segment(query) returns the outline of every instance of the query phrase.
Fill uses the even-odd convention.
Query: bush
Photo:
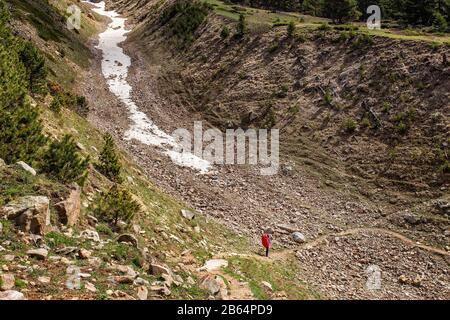
[[[296,27],[294,21],[291,20],[288,25],[287,30],[287,36],[290,38],[294,35]]]
[[[245,16],[241,13],[239,16],[239,19],[236,31],[236,36],[241,38],[241,36],[242,38],[247,31],[247,24]]]
[[[331,28],[328,23],[321,23],[318,28],[319,30],[324,31],[330,30]]]
[[[132,220],[135,214],[139,212],[140,208],[139,204],[131,198],[132,196],[129,191],[120,187],[116,184],[114,184],[107,193],[99,196],[96,202],[96,206],[93,211],[94,215],[102,221],[106,222],[116,227],[120,219],[128,223]]]
[[[229,35],[230,34],[230,30],[229,30],[228,26],[224,26],[221,31],[220,36],[222,39],[226,39]]]
[[[55,96],[54,96],[52,100],[52,101],[49,106],[50,110],[51,110],[56,113],[60,113],[62,106],[62,102],[61,95],[59,94]]]
[[[65,135],[61,141],[53,141],[50,145],[47,152],[43,156],[41,167],[42,171],[59,180],[66,183],[76,182],[80,185],[83,185],[87,176],[87,170],[89,162],[89,157],[83,159],[78,152],[76,144],[73,139],[73,137],[69,135]]]
[[[348,118],[344,120],[343,124],[344,130],[348,133],[353,133],[356,129],[357,125],[356,121],[351,118]]]
[[[118,156],[116,151],[116,147],[113,138],[109,133],[104,136],[104,144],[103,149],[100,154],[99,162],[96,166],[100,173],[101,173],[109,179],[114,182],[121,183],[123,179],[120,177],[121,169],[122,167]]]
[[[323,96],[324,102],[328,105],[332,105],[333,99],[331,92],[328,88],[325,92],[324,97]]]

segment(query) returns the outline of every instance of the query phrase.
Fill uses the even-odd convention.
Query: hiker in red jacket
[[[269,234],[264,231],[262,235],[262,244],[266,250],[266,252],[265,256],[268,257],[270,244],[270,238]]]

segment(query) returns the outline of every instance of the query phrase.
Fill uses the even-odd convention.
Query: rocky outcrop
[[[13,220],[15,223],[22,231],[40,235],[44,235],[49,229],[50,225],[50,221],[49,198],[42,196],[25,196],[9,203],[7,205],[0,208],[0,215],[10,220]]]

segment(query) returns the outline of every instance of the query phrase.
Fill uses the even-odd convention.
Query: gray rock
[[[188,220],[192,220],[195,216],[195,213],[189,210],[182,209],[181,211],[181,215],[186,219]]]
[[[35,258],[39,260],[44,260],[46,259],[48,255],[48,251],[46,249],[40,248],[39,249],[35,249],[29,250],[27,251],[27,255],[31,257]]]
[[[162,274],[166,274],[170,275],[172,274],[171,270],[167,267],[162,265],[156,264],[151,264],[150,267],[150,273],[153,275],[157,276],[161,276]]]
[[[7,290],[9,291],[0,292],[0,300],[26,300],[23,294],[20,292],[12,290]]]
[[[294,241],[298,243],[304,243],[306,240],[305,236],[300,232],[296,231],[297,232],[293,232],[291,236]]]
[[[50,221],[49,198],[42,196],[26,196],[17,199],[0,208],[0,216],[4,216],[8,219],[14,221],[15,223],[22,231],[40,235],[43,235],[50,230]]]
[[[36,171],[30,166],[24,162],[22,161],[20,161],[16,163],[18,166],[27,172],[34,176],[36,176]]]

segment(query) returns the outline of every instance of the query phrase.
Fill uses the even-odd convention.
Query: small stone
[[[97,242],[100,242],[100,238],[98,233],[97,232],[93,230],[88,230],[88,229],[81,232],[80,237],[83,238]]]
[[[0,290],[5,291],[12,289],[15,285],[15,278],[13,274],[1,274],[0,277]]]
[[[399,282],[402,284],[407,284],[409,282],[407,277],[404,275],[400,275],[399,278]]]
[[[85,289],[93,293],[95,293],[97,290],[95,286],[93,286],[95,285],[89,282],[86,282],[84,286]]]
[[[45,284],[47,284],[51,282],[51,278],[47,276],[41,276],[37,279],[40,283]]]
[[[118,237],[117,242],[128,243],[137,248],[138,246],[138,241],[134,235],[128,234],[123,234]]]
[[[82,249],[84,248],[80,249],[78,254],[81,259],[87,259],[91,257],[92,253],[92,252],[86,249]]]
[[[88,221],[89,225],[93,226],[94,228],[98,223],[98,219],[95,217],[91,215],[87,215],[86,217]],[[88,207],[89,205],[88,203],[85,207]],[[82,205],[84,206],[84,204]]]
[[[140,277],[138,277],[134,280],[133,284],[136,286],[150,285],[148,284],[150,283],[146,280]]]
[[[0,300],[26,300],[23,294],[20,292],[12,290],[7,290],[9,291],[0,292]]]
[[[140,301],[141,300],[147,300],[148,296],[148,290],[145,286],[141,286],[137,288],[137,295]]]
[[[181,210],[181,214],[185,219],[190,220],[191,220],[195,217],[195,213],[189,210],[183,209]]]
[[[31,257],[35,258],[39,260],[44,260],[46,259],[48,255],[48,251],[46,249],[40,248],[39,249],[35,249],[29,250],[27,251],[27,255]]]
[[[36,172],[35,169],[34,169],[30,166],[24,162],[22,161],[20,161],[16,163],[18,166],[27,172],[34,176],[36,176]]]
[[[4,260],[8,262],[12,262],[15,258],[15,257],[16,256],[12,255],[7,254],[9,255],[5,255],[3,256],[3,260]]]
[[[170,274],[172,273],[170,269],[169,268],[162,265],[156,264],[151,264],[150,269],[151,274],[156,276],[160,276],[163,274]]]
[[[261,284],[266,288],[271,291],[273,291],[273,287],[272,286],[269,282],[265,281],[262,281]]]

